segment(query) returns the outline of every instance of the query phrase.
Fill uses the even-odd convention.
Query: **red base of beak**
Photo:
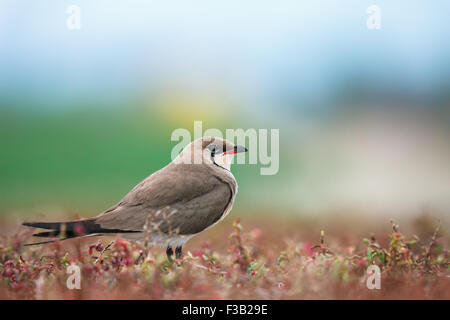
[[[234,150],[230,150],[223,153],[224,154],[234,154],[238,153]]]

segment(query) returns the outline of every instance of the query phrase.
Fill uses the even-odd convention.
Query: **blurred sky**
[[[238,172],[243,174],[242,203],[251,208],[258,206],[312,210],[345,210],[353,207],[375,212],[414,212],[427,205],[442,210],[450,209],[450,149],[449,145],[450,71],[450,2],[443,1],[376,1],[381,9],[381,30],[366,29],[367,8],[373,1],[87,1],[1,1],[0,5],[0,107],[2,111],[41,114],[34,133],[50,128],[55,135],[66,133],[77,118],[64,118],[69,127],[52,127],[46,121],[56,114],[85,110],[81,119],[92,118],[97,123],[106,120],[100,110],[129,113],[139,119],[142,108],[148,111],[147,126],[154,126],[156,117],[162,116],[165,127],[156,138],[153,130],[146,131],[148,147],[160,139],[165,141],[160,150],[170,155],[170,131],[181,126],[191,129],[193,120],[205,120],[205,126],[260,128],[280,128],[281,149],[280,174],[274,177],[251,176],[241,167]],[[56,154],[61,149],[49,147],[43,138],[26,144],[27,134],[20,136],[18,123],[27,122],[17,115],[5,117],[2,141],[12,149],[3,150],[3,186],[5,208],[19,208],[20,192],[28,182],[23,170],[42,171],[46,164],[32,164],[34,159],[16,161],[20,155],[31,155],[30,146],[38,144]],[[81,30],[68,30],[66,9],[71,3],[81,7]],[[38,206],[55,191],[46,174],[34,177],[50,185],[34,197]],[[69,186],[71,181],[60,171],[58,186]],[[164,166],[166,158],[159,157],[157,162],[149,164],[149,170]],[[121,191],[133,186],[129,180],[118,182]],[[64,204],[83,202],[81,194],[76,202],[67,193]],[[68,175],[82,170],[71,163]]]
[[[397,82],[412,94],[429,94],[437,90],[443,79],[448,78],[448,58],[450,54],[449,20],[450,4],[446,1],[378,1],[382,14],[382,28],[378,31],[366,29],[367,8],[372,2],[366,1],[195,1],[104,1],[2,1],[0,25],[2,95],[22,95],[24,89],[29,94],[43,95],[53,100],[81,94],[98,95],[105,90],[112,96],[133,91],[137,93],[172,85],[202,88],[217,85],[234,89],[234,94],[257,99],[258,106],[269,98],[277,99],[279,95],[294,93],[308,99],[324,99],[339,88],[338,83],[359,76],[379,86]],[[66,9],[70,3],[81,7],[81,31],[69,31],[66,27]]]

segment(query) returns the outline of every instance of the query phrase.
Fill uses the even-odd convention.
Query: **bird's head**
[[[197,139],[185,147],[178,157],[174,161],[178,163],[203,164],[214,165],[230,170],[231,162],[234,154],[248,151],[248,149],[242,146],[234,144],[227,140],[216,137],[208,136]]]

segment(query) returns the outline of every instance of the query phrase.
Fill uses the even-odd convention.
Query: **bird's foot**
[[[182,246],[177,246],[175,250],[176,259],[181,260],[182,258]]]
[[[168,246],[166,250],[166,254],[169,262],[173,262],[173,252],[174,254],[172,247]]]

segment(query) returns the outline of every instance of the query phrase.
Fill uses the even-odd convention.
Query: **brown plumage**
[[[235,153],[248,151],[247,149],[220,138],[212,137],[203,137],[186,146],[177,158],[165,167],[149,176],[135,187],[117,204],[94,218],[77,221],[63,222],[38,222],[24,223],[24,225],[51,230],[35,234],[35,236],[69,238],[93,235],[118,234],[127,239],[157,245],[167,246],[167,253],[169,257],[173,254],[172,247],[176,246],[177,257],[181,258],[181,246],[194,235],[214,225],[226,216],[232,207],[237,190],[237,183],[230,170],[231,159]]]

